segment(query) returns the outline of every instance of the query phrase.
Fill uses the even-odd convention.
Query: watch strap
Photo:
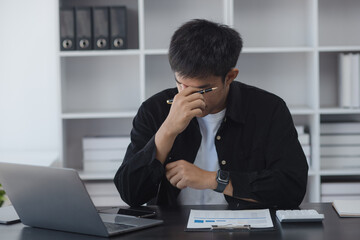
[[[216,189],[213,190],[220,193],[224,193],[223,192],[228,184],[229,183],[229,179],[228,179],[225,181],[223,181],[219,180],[220,172],[221,170],[222,172],[221,168],[219,171],[218,169],[216,180],[218,184]]]
[[[213,190],[220,193],[223,193],[227,185],[227,184],[222,183],[218,182],[217,188]]]

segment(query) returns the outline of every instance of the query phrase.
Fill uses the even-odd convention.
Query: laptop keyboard
[[[129,228],[133,228],[136,226],[131,225],[121,224],[117,224],[105,222],[104,223],[106,227],[109,232],[116,232],[122,230],[131,229]]]

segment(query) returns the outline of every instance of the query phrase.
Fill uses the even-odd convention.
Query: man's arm
[[[184,189],[184,188],[188,187],[196,189],[209,189],[213,190],[216,189],[218,184],[216,180],[217,172],[215,171],[207,171],[200,168],[195,165],[184,160],[180,160],[173,162],[166,165],[166,176],[170,183],[174,186],[180,189]],[[233,185],[230,179],[229,183],[224,190],[223,194],[228,196],[233,197]],[[245,201],[256,202],[256,200],[248,198],[238,198]]]
[[[290,113],[284,101],[280,100],[274,110],[272,116],[268,119],[270,126],[265,141],[262,155],[265,162],[265,167],[263,170],[246,172],[230,171],[230,178],[232,179],[233,191],[234,198],[249,198],[257,200],[260,203],[269,207],[294,208],[299,206],[304,196],[306,191],[308,172],[308,167],[306,159],[301,146],[298,140],[298,136]],[[252,162],[259,161],[259,156],[253,156],[247,161]]]
[[[203,109],[205,108],[205,104],[203,96],[200,93],[194,93],[200,89],[191,87],[187,87],[176,95],[175,97],[169,113],[166,119],[157,132],[155,136],[156,153],[156,157],[163,165],[169,153],[178,134],[180,134],[188,125],[193,118],[197,116],[202,114]]]
[[[133,122],[133,128],[131,132],[131,143],[128,148],[122,164],[115,176],[114,182],[123,200],[131,206],[142,205],[157,195],[159,185],[165,173],[163,164],[169,152],[178,133],[182,132],[186,128],[193,117],[198,114],[201,114],[204,107],[204,103],[203,96],[198,93],[193,93],[199,90],[195,88],[188,87],[175,96],[174,101],[169,114],[163,119],[167,119],[161,124],[159,121],[157,114],[164,114],[166,113],[152,112],[149,103],[141,106]]]
[[[161,123],[157,122],[162,118],[156,119],[152,116],[150,104],[145,103],[139,108],[138,112],[133,121],[133,127],[131,131],[131,142],[127,149],[124,159],[114,178],[114,182],[123,200],[131,206],[138,206],[143,204],[155,197],[158,190],[158,187],[164,175],[165,170],[162,164],[155,158],[156,154],[156,149],[154,137],[156,130]]]

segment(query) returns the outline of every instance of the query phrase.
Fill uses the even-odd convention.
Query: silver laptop
[[[163,223],[162,220],[139,218],[127,215],[109,214],[99,214],[77,172],[72,169],[44,167],[18,164],[0,163],[0,181],[20,218],[23,224],[34,227],[79,233],[106,237],[150,227]]]

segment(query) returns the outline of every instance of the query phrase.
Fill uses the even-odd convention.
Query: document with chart
[[[249,230],[255,228],[274,228],[273,224],[269,210],[270,209],[262,209],[258,210],[191,210],[188,221],[187,228],[186,230],[190,231],[195,230],[210,230],[221,229],[225,230],[230,229],[247,229]]]

